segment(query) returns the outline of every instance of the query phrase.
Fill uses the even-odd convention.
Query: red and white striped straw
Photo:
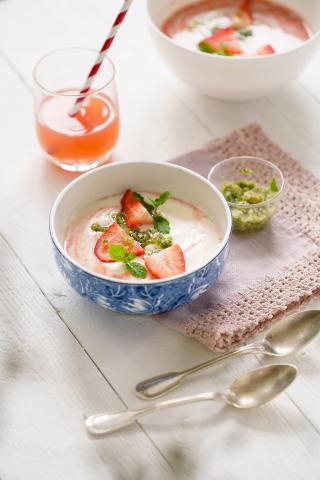
[[[124,0],[121,9],[118,14],[112,26],[111,30],[98,55],[94,64],[89,73],[85,83],[80,91],[80,95],[88,93],[91,87],[103,61],[108,52],[119,29],[126,15],[133,0]],[[81,108],[81,103],[85,100],[86,96],[84,95],[77,98],[74,105],[70,111],[68,115],[73,116],[77,114]]]

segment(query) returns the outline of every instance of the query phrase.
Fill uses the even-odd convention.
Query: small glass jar
[[[284,178],[282,173],[279,168],[270,162],[260,158],[248,156],[240,156],[224,160],[215,165],[211,170],[208,176],[209,181],[215,185],[220,191],[224,190],[226,184],[234,184],[238,182],[254,182],[259,190],[259,187],[271,189],[273,184],[274,191],[270,193],[269,197],[263,201],[255,203],[257,201],[254,197],[254,189],[251,198],[248,202],[234,202],[230,201],[226,198],[231,211],[233,222],[233,231],[241,233],[251,233],[256,232],[262,229],[273,215],[277,207],[284,188]]]
[[[36,129],[39,142],[48,159],[56,165],[65,170],[77,172],[87,171],[109,161],[119,135],[119,116],[117,95],[115,81],[115,67],[109,58],[105,57],[90,89],[87,93],[80,96],[84,98],[79,111],[75,115],[71,115],[71,110],[75,103],[86,79],[87,74],[95,63],[98,53],[94,50],[83,48],[65,48],[50,53],[39,60],[34,69],[34,101],[35,107]]]

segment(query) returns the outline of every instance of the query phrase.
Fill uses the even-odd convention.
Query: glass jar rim
[[[265,201],[254,204],[234,203],[226,200],[229,206],[241,209],[248,209],[257,208],[269,205],[270,203],[275,201],[283,192],[285,185],[285,181],[284,176],[282,172],[279,167],[270,161],[263,158],[251,155],[238,155],[240,156],[229,157],[225,159],[220,161],[215,165],[211,169],[208,175],[208,180],[212,183],[211,177],[214,171],[219,167],[233,160],[242,160],[247,159],[248,161],[253,160],[260,162],[270,167],[275,170],[278,174],[281,180],[281,185],[278,192],[274,193],[276,194]]]
[[[100,53],[98,51],[92,48],[86,47],[64,47],[49,52],[42,56],[36,63],[33,69],[33,80],[36,85],[43,91],[53,96],[60,96],[71,97],[76,98],[80,96],[80,91],[77,93],[64,93],[55,91],[45,87],[37,78],[37,70],[40,64],[46,59],[52,55],[62,52],[76,50],[80,50],[94,53],[94,54],[98,55]],[[108,62],[112,69],[111,78],[100,87],[89,91],[89,92],[82,94],[81,93],[81,97],[89,97],[100,92],[110,85],[114,81],[115,75],[115,67],[113,61],[106,55],[102,61],[103,62]]]

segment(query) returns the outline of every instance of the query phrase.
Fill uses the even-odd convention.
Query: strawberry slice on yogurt
[[[227,27],[225,28],[220,28],[211,36],[206,38],[200,42],[199,46],[202,51],[206,51],[208,53],[216,53],[224,55],[235,55],[242,54],[243,50],[239,44],[236,30],[232,27]]]
[[[137,200],[133,196],[133,192],[129,188],[125,193],[121,201],[122,212],[126,214],[126,222],[129,228],[133,228],[138,227],[144,225],[148,225],[154,223],[151,216],[143,205]]]
[[[109,252],[109,246],[116,244],[126,247],[129,253],[133,253],[138,256],[144,255],[144,250],[138,242],[137,242],[131,237],[116,223],[113,223],[105,230],[97,241],[94,249],[94,253],[101,262],[112,263],[116,261],[110,257]]]
[[[145,265],[148,271],[154,278],[161,279],[170,277],[186,272],[185,260],[183,252],[180,246],[175,244],[170,247],[146,257],[145,261]]]
[[[244,0],[240,5],[236,13],[236,21],[235,26],[238,28],[245,28],[247,27],[254,22],[254,20],[252,12],[252,4],[251,0]]]
[[[257,55],[268,55],[276,53],[273,47],[269,44],[267,45],[265,45],[257,50]]]

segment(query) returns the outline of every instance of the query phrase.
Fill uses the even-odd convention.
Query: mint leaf
[[[135,277],[140,278],[146,278],[147,274],[146,268],[142,265],[138,263],[133,261],[137,256],[133,253],[128,253],[128,250],[120,244],[114,244],[109,247],[109,254],[111,258],[116,261],[124,263],[128,272]]]
[[[208,43],[204,42],[206,41],[201,41],[198,45],[199,50],[205,53],[221,55],[222,56],[232,56],[234,55],[227,50],[228,46],[228,45],[222,42],[220,44],[218,49],[214,48],[213,46]]]
[[[170,226],[169,221],[159,214],[157,210],[158,206],[163,205],[169,197],[171,193],[167,191],[162,193],[159,197],[152,201],[151,199],[152,205],[148,203],[142,195],[136,192],[133,192],[133,197],[141,203],[147,210],[152,217],[153,217],[155,230],[161,233],[166,234],[170,233]]]
[[[110,245],[109,250],[109,254],[112,259],[119,262],[124,262],[126,258],[127,253],[127,249],[121,245],[117,244],[112,244],[114,245]]]
[[[95,232],[104,232],[107,228],[108,227],[104,227],[98,224],[99,223],[95,223],[91,225],[91,230]]]
[[[126,256],[125,261],[126,263],[130,262],[134,259],[136,258],[136,254],[134,253],[130,253]]]
[[[154,207],[153,205],[148,203],[141,194],[137,193],[138,192],[133,192],[132,197],[133,195],[133,198],[139,201],[149,213],[151,215],[153,215],[154,211]]]
[[[214,48],[209,44],[203,41],[201,41],[198,45],[199,50],[202,52],[211,54],[216,53]]]
[[[171,192],[167,191],[165,192],[164,192],[157,198],[153,201],[153,204],[156,206],[154,207],[159,207],[159,206],[164,204],[168,199],[171,195]]]
[[[169,234],[170,232],[170,225],[168,220],[162,216],[160,215],[158,215],[154,217],[154,226],[157,231],[163,234]]]
[[[275,192],[273,193],[279,192],[279,188],[277,182],[275,178],[274,177],[270,183],[270,188],[271,192]]]
[[[219,46],[219,49],[214,52],[218,55],[225,56],[233,56],[233,54],[227,51],[228,45],[223,42],[221,42]]]
[[[243,29],[239,29],[238,32],[240,35],[246,38],[247,37],[253,36],[253,31],[249,29],[245,28],[241,28]]]
[[[126,267],[129,273],[135,277],[138,278],[142,278],[142,279],[146,278],[147,274],[147,272],[146,268],[142,265],[136,262],[128,262],[127,264],[126,262]]]

